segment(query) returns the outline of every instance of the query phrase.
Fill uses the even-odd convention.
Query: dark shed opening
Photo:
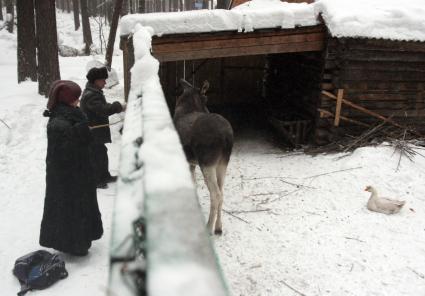
[[[178,80],[183,77],[198,88],[205,79],[211,83],[208,93],[208,106],[210,111],[219,113],[228,118],[237,133],[252,129],[266,133],[273,131],[274,137],[292,147],[297,147],[310,141],[313,134],[317,105],[320,98],[320,85],[322,77],[323,59],[322,55],[324,30],[322,26],[315,26],[283,30],[267,30],[245,33],[232,32],[171,36],[166,36],[153,39],[153,55],[161,61],[160,76],[161,82],[171,114],[173,114],[176,97],[179,91]],[[186,41],[183,49],[172,45],[182,40]]]

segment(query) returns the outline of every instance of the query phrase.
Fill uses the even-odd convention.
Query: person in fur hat
[[[46,187],[43,216],[41,223],[39,243],[42,246],[79,256],[83,256],[87,254],[93,240],[100,239],[103,234],[102,222],[97,200],[96,186],[93,169],[91,164],[89,147],[92,137],[85,114],[78,108],[79,98],[82,92],[80,87],[73,81],[59,80],[52,83],[49,94],[47,109],[43,115],[49,117],[47,127],[47,141],[48,139],[46,162]]]
[[[90,126],[103,125],[109,124],[109,116],[123,111],[123,107],[120,102],[116,101],[112,103],[108,103],[106,100],[102,90],[105,87],[108,76],[108,72],[106,67],[100,68],[93,68],[89,70],[86,76],[88,81],[81,100],[81,108],[88,118]],[[92,132],[94,140],[90,147],[92,160],[95,171],[96,182],[98,188],[108,188],[107,183],[116,181],[117,177],[110,174],[108,169],[109,164],[106,143],[111,143],[111,135],[109,126],[93,129]]]

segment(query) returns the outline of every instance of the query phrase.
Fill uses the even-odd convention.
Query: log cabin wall
[[[325,56],[325,69],[323,77],[322,89],[329,91],[336,95],[338,89],[344,89],[343,98],[386,117],[392,117],[393,120],[406,126],[414,127],[418,131],[425,131],[424,119],[425,113],[425,43],[369,39],[341,38],[333,38],[329,37]],[[341,115],[367,124],[376,124],[379,120],[342,103]],[[316,141],[323,144],[330,139],[326,130],[332,127],[333,118],[324,118],[323,114],[317,120]],[[323,94],[318,108],[335,114],[336,102]],[[355,128],[355,124],[342,120],[341,126],[347,128]]]

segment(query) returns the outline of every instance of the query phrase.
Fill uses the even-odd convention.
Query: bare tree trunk
[[[56,5],[57,5],[57,7],[63,11],[65,10],[65,7],[64,0],[58,0]]]
[[[57,34],[56,21],[55,4],[54,0],[44,0],[42,1],[35,1],[36,21],[36,38],[37,42],[38,70],[39,93],[43,95],[47,96],[51,83],[56,80],[60,79],[58,52]]]
[[[229,1],[227,0],[217,0],[217,4],[216,8],[219,9],[227,9],[229,4]]]
[[[134,14],[134,5],[133,0],[128,0],[129,2],[130,14]]]
[[[111,24],[109,37],[108,42],[105,59],[106,61],[106,65],[109,69],[110,68],[112,64],[112,59],[114,46],[116,35],[117,27],[120,14],[122,8],[123,0],[116,0]]]
[[[186,11],[194,9],[193,8],[193,0],[185,0],[185,9]]]
[[[113,6],[112,1],[110,1],[106,3],[106,17],[109,24],[112,22],[113,10]]]
[[[161,10],[161,1],[157,0],[155,1],[154,2],[154,11],[157,12],[161,12],[162,8]]]
[[[74,19],[74,23],[75,31],[77,31],[78,30],[80,26],[79,9],[79,0],[72,0],[73,2],[73,7]]]
[[[146,12],[146,4],[145,0],[138,0],[138,13],[142,13]]]
[[[81,14],[82,19],[83,37],[86,46],[85,48],[85,52],[88,56],[90,53],[90,48],[93,43],[92,38],[90,26],[88,13],[87,8],[87,0],[80,0]]]
[[[6,14],[7,12],[6,21],[6,25],[8,32],[13,33],[14,21],[14,9],[13,0],[6,0]]]
[[[17,1],[16,5],[17,11],[17,55],[18,59],[17,63],[18,71],[18,83],[29,78],[33,81],[37,81],[36,50],[34,12],[34,6],[33,1]]]
[[[89,17],[97,15],[95,13],[95,9],[96,1],[94,0],[87,0],[87,9],[88,15]]]
[[[3,18],[3,9],[2,0],[0,0],[0,21],[1,21],[5,20]]]
[[[65,0],[65,7],[68,14],[69,12],[70,14],[71,10],[70,0]]]
[[[128,0],[124,0],[122,4],[121,12],[121,16],[127,15],[128,13]]]

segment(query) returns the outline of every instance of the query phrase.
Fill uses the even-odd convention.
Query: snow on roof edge
[[[226,31],[251,32],[257,29],[274,28],[294,28],[300,26],[312,26],[320,23],[318,16],[321,15],[325,24],[329,30],[331,36],[338,38],[363,38],[421,42],[425,42],[425,6],[421,0],[411,0],[407,3],[400,4],[398,0],[376,0],[372,1],[366,0],[319,0],[314,3],[289,3],[278,0],[252,0],[229,10],[218,9],[214,10],[202,10],[140,14],[136,14],[124,16],[121,21],[121,35],[127,35],[133,32],[136,24],[152,27],[155,36],[161,36],[167,34],[215,32]]]

